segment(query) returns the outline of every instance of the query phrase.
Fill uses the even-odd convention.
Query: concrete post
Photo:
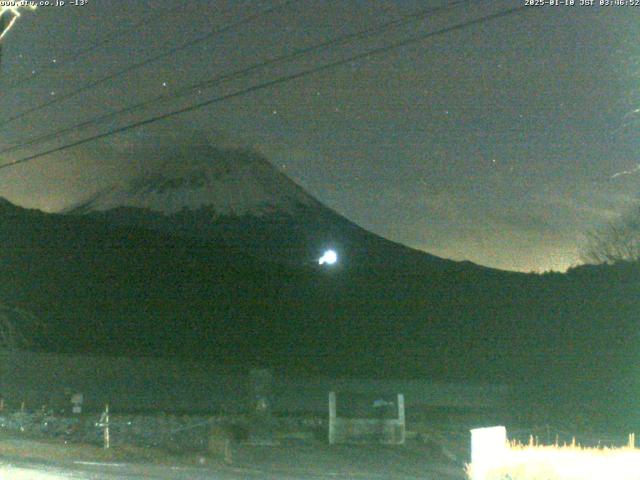
[[[329,393],[329,436],[328,440],[330,445],[334,445],[336,438],[335,439],[336,433],[336,395],[333,391]]]
[[[400,393],[397,395],[398,415],[398,419],[400,426],[400,436],[399,443],[404,445],[406,436],[405,417],[405,410],[404,395]]]

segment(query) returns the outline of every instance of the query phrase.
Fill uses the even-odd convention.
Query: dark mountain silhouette
[[[113,224],[135,226],[207,241],[214,245],[223,245],[258,259],[269,259],[295,266],[304,266],[315,262],[326,248],[338,249],[342,264],[357,268],[376,265],[391,268],[399,261],[403,269],[417,264],[442,269],[481,268],[470,264],[463,265],[420,252],[373,235],[322,204],[274,167],[263,156],[250,151],[199,146],[195,152],[173,154],[167,162],[155,162],[149,169],[122,185],[112,185],[83,202],[65,210],[67,214],[92,216]]]
[[[434,257],[374,236],[323,206],[285,177],[276,191],[286,202],[261,203],[263,210],[221,211],[214,205],[200,202],[194,210],[178,203],[168,211],[130,201],[119,206],[110,200],[132,192],[112,190],[65,214],[48,214],[0,202],[0,297],[9,303],[32,311],[44,321],[47,330],[33,333],[38,348],[50,350],[197,357],[223,363],[270,366],[287,370],[338,375],[424,377],[443,380],[505,382],[528,385],[543,397],[551,386],[569,387],[582,395],[620,395],[636,388],[639,345],[636,313],[640,310],[640,270],[637,264],[579,267],[565,274],[534,275],[500,271]],[[208,180],[179,181],[165,175],[164,186],[147,182],[145,187],[163,195],[178,188],[208,185]],[[342,263],[331,268],[317,266],[315,254],[332,244],[341,252]]]

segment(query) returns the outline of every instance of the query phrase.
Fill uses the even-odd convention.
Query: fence
[[[13,351],[0,353],[0,394],[9,408],[16,408],[26,401],[27,408],[34,409],[46,404],[57,411],[71,409],[70,398],[76,393],[83,393],[83,411],[100,412],[108,402],[114,412],[133,412],[212,413],[243,413],[255,406],[255,382],[248,368],[223,366],[200,361],[189,361],[166,358],[89,356]],[[271,376],[270,385],[263,388],[271,397],[271,408],[274,413],[297,415],[305,414],[327,417],[327,392],[351,392],[364,395],[394,395],[403,392],[406,407],[412,409],[422,406],[433,407],[493,408],[507,401],[509,391],[506,386],[492,385],[448,384],[422,380],[396,380],[340,379],[279,375]]]
[[[395,402],[389,402],[379,399],[373,402],[372,409],[380,411],[364,417],[352,418],[337,415],[337,398],[335,392],[329,392],[329,444],[344,443],[374,442],[385,444],[405,444],[405,407],[403,394],[397,394]],[[397,418],[385,418],[386,406],[391,406],[397,408]]]

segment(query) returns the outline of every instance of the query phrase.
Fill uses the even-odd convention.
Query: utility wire
[[[22,87],[26,84],[34,80],[47,71],[62,68],[67,64],[72,64],[86,55],[109,44],[121,37],[135,31],[139,28],[155,22],[184,8],[184,4],[178,4],[173,7],[144,17],[139,21],[128,27],[116,30],[115,32],[102,38],[89,46],[72,52],[60,55],[61,59],[53,63],[48,63],[40,67],[35,67],[33,70],[38,74],[25,75],[13,80],[2,86],[2,91],[5,92],[10,89],[20,86]],[[4,83],[7,78],[0,76],[0,82]]]
[[[377,55],[383,54],[392,50],[420,42],[432,37],[463,29],[469,26],[475,25],[521,12],[529,7],[523,6],[514,8],[447,27],[421,35],[408,38],[398,42],[326,64],[272,80],[228,94],[216,97],[190,106],[126,125],[39,153],[28,156],[10,163],[0,164],[0,170],[21,164],[91,142],[143,126],[158,122],[172,117],[200,109],[207,106],[268,88],[313,74],[347,64],[354,61]]]
[[[6,154],[32,145],[41,143],[72,131],[76,131],[123,114],[148,107],[154,104],[182,97],[201,89],[210,88],[226,81],[240,78],[262,68],[301,57],[311,53],[349,42],[353,40],[377,34],[404,24],[411,22],[469,3],[474,0],[456,0],[445,6],[438,7],[421,10],[375,27],[368,28],[357,32],[342,35],[336,38],[307,47],[295,50],[291,53],[272,58],[237,71],[217,76],[211,79],[180,88],[169,94],[160,95],[145,101],[111,112],[95,117],[71,126],[60,129],[56,131],[41,135],[0,150],[0,154]]]
[[[107,75],[58,97],[49,101],[23,111],[0,122],[1,127],[30,114],[74,97],[84,92],[121,76],[129,73],[152,63],[160,59],[208,41],[221,34],[243,25],[263,16],[283,9],[300,0],[288,0],[276,6],[267,8],[255,14],[249,15],[238,21],[216,29],[206,34],[195,39],[165,51],[113,73]]]

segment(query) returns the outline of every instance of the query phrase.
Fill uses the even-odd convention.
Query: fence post
[[[336,429],[336,394],[332,390],[329,394],[329,444],[332,445],[335,443]]]
[[[234,464],[233,463],[233,459],[231,445],[231,440],[226,438],[225,442],[224,451],[224,460],[225,464],[230,465]]]
[[[104,415],[104,422],[102,422],[104,425],[104,439],[103,437],[104,442],[104,446],[105,450],[110,448],[110,443],[109,420],[109,406],[110,405],[106,404]]]
[[[404,396],[401,392],[397,396],[398,414],[398,418],[400,426],[400,435],[399,444],[405,444],[406,430],[405,407]]]

